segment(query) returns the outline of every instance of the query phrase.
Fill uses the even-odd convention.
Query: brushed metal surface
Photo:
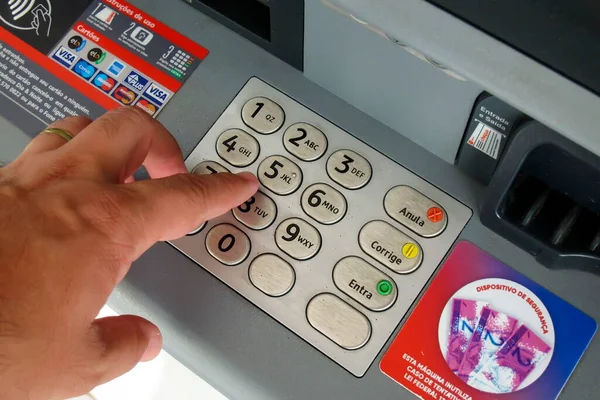
[[[219,163],[214,161],[207,160],[202,162],[197,165],[192,169],[192,173],[200,175],[206,175],[215,173],[230,172],[228,169]]]
[[[232,212],[235,218],[249,228],[255,230],[260,230],[265,229],[271,225],[275,221],[277,214],[277,207],[275,202],[270,197],[259,191],[245,203],[233,209]]]
[[[285,295],[293,288],[295,281],[295,273],[293,267],[280,257],[274,254],[262,254],[254,259],[251,263],[249,269],[249,279],[256,288],[268,295],[274,297],[279,297]]]
[[[250,240],[244,232],[230,224],[221,224],[212,228],[206,235],[206,248],[209,254],[224,265],[231,266],[237,265],[245,261],[250,253],[251,245]]]
[[[368,318],[335,295],[328,293],[324,293],[316,296],[309,301],[306,311],[306,317],[311,326],[341,347],[347,350],[357,350],[364,346],[369,340],[371,336],[371,325]]]
[[[229,129],[221,134],[217,140],[216,146],[218,155],[224,160],[235,167],[245,167],[250,165],[256,161],[260,152],[260,146],[258,141],[253,137],[251,135],[240,129]]]
[[[347,202],[343,194],[327,184],[321,183],[317,183],[305,189],[301,198],[301,206],[305,213],[321,224],[329,225],[339,222],[345,215],[347,211]]]
[[[297,260],[304,261],[313,257],[321,250],[322,240],[320,232],[314,227],[302,219],[298,218],[289,218],[279,224],[275,232],[275,241],[280,250],[284,252],[291,257]]]
[[[317,160],[323,156],[327,150],[328,144],[327,138],[323,132],[312,125],[303,122],[299,122],[289,127],[285,132],[283,136],[283,144],[287,151],[301,160],[309,162]]]
[[[281,128],[285,120],[285,114],[283,109],[276,103],[270,99],[265,97],[256,97],[247,101],[244,105],[241,112],[243,122],[249,127],[262,134],[272,134]]]
[[[361,258],[353,256],[342,258],[335,266],[333,272],[333,280],[338,289],[346,294],[367,308],[373,311],[383,311],[388,309],[395,303],[397,296],[397,288],[392,278],[382,272]],[[393,288],[392,292],[386,295],[382,295],[378,293],[378,284],[382,281],[389,281]]]
[[[196,229],[188,234],[188,236],[192,236],[197,234],[201,232],[206,226],[207,224],[207,222],[205,222],[201,224],[201,226]]]
[[[368,184],[372,176],[372,168],[370,163],[366,158],[351,150],[346,149],[344,150],[339,150],[332,154],[329,158],[326,166],[329,177],[334,181],[347,189],[354,190],[362,188]]]
[[[423,258],[423,251],[418,243],[405,234],[388,223],[380,220],[368,222],[360,231],[358,237],[359,245],[364,252],[394,272],[401,274],[405,274],[413,272],[421,265]],[[405,257],[403,253],[403,247],[407,244],[414,244],[418,250],[418,254],[412,258]]]
[[[261,135],[249,131],[261,144],[261,154],[258,162],[267,157],[287,153],[283,144],[283,133],[289,126],[304,121],[322,130],[328,139],[328,151],[318,162],[300,162],[304,178],[299,190],[286,197],[273,197],[277,204],[278,212],[275,223],[262,231],[253,231],[239,223],[230,212],[209,222],[208,227],[224,223],[238,225],[251,239],[252,245],[250,257],[234,269],[222,264],[209,255],[204,244],[207,229],[192,237],[186,236],[170,243],[215,276],[341,366],[356,376],[363,376],[394,330],[410,308],[472,215],[471,210],[444,192],[362,142],[322,117],[271,86],[256,78],[252,78],[237,95],[185,161],[189,170],[204,161],[219,159],[214,146],[218,137],[225,130],[237,127],[244,129],[241,113],[242,108],[248,100],[258,96],[268,97],[282,106],[286,114],[286,121],[277,134]],[[343,349],[312,327],[306,319],[306,305],[317,294],[331,292],[356,308],[362,308],[360,304],[336,288],[332,279],[333,266],[343,257],[363,254],[357,239],[359,230],[373,220],[384,220],[405,234],[414,235],[410,230],[388,217],[383,206],[385,194],[392,188],[402,184],[411,186],[443,206],[448,214],[448,226],[442,234],[434,238],[415,237],[425,255],[421,267],[410,274],[391,274],[398,288],[398,298],[392,307],[383,313],[364,309],[363,313],[373,324],[371,338],[361,349],[350,352]],[[348,208],[346,216],[338,223],[326,226],[319,225],[323,243],[321,251],[309,261],[298,261],[282,252],[276,245],[274,238],[276,228],[280,222],[293,217],[302,217],[301,196],[305,188],[316,183],[327,183],[335,187],[327,174],[326,161],[329,156],[340,149],[347,149],[363,155],[372,163],[374,177],[364,190],[351,190],[336,188],[347,198]],[[274,299],[257,290],[248,278],[248,268],[252,259],[264,253],[275,253],[292,265],[296,273],[296,285],[287,295]],[[256,171],[254,165],[246,168],[232,168],[232,172]]]
[[[303,173],[296,163],[281,155],[272,155],[261,162],[258,168],[258,178],[261,184],[274,193],[280,195],[288,195],[293,193],[299,188],[302,183],[303,177]]]
[[[446,211],[437,203],[415,189],[406,185],[402,185],[392,188],[386,195],[384,201],[384,207],[389,216],[421,236],[428,238],[434,237],[440,235],[447,226],[448,220]],[[428,219],[428,210],[435,207],[439,208],[443,214],[443,218],[437,222],[433,222]]]

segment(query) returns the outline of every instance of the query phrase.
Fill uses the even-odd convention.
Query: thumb
[[[97,319],[92,325],[94,339],[100,342],[100,353],[95,361],[96,372],[95,377],[99,382],[93,382],[95,386],[108,382],[124,374],[134,368],[138,363],[152,360],[159,354],[162,348],[162,337],[159,330],[155,325],[143,318],[131,315],[116,316]]]

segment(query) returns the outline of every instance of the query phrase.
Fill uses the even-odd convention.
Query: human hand
[[[76,136],[69,142],[55,134],[41,134],[33,140],[18,159],[0,170],[0,389],[2,399],[63,399],[81,394],[130,370],[140,361],[150,360],[160,352],[162,341],[158,328],[140,317],[124,316],[94,320],[117,284],[124,278],[132,262],[156,242],[179,238],[208,220],[224,213],[250,198],[259,187],[256,178],[249,173],[200,176],[187,173],[180,150],[172,136],[159,124],[136,108],[121,108],[108,113],[94,122],[82,117],[68,118],[53,125]],[[143,163],[153,180],[134,182],[131,176]]]
[[[40,6],[32,11],[34,16],[32,22],[32,26],[35,30],[38,37],[40,33],[46,36],[50,36],[50,31],[52,23],[52,18],[48,10],[44,6]]]

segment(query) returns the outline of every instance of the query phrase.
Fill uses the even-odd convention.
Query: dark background
[[[52,23],[50,31],[50,36],[46,36],[46,32],[42,33],[43,29],[40,29],[40,36],[37,35],[35,30],[22,31],[6,26],[0,19],[0,25],[15,35],[28,43],[41,52],[45,54],[49,53],[93,1],[94,0],[51,0],[52,6]],[[0,3],[0,14],[4,16],[11,15],[7,0]],[[30,26],[32,17],[28,15],[19,20],[18,23],[26,26]],[[37,0],[36,4],[47,5],[46,1]]]

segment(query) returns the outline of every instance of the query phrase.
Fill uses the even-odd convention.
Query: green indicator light
[[[393,286],[390,281],[386,280],[382,280],[378,282],[377,286],[377,290],[380,295],[385,296],[389,295],[391,294],[393,290]]]

